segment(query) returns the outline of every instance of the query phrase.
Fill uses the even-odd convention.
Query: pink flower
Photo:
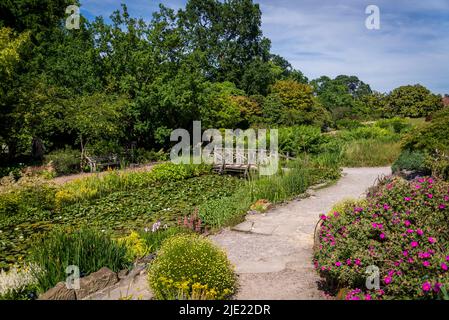
[[[406,227],[409,227],[411,224],[412,223],[408,220],[407,219],[404,223]]]
[[[335,266],[340,267],[341,265],[341,261],[340,263],[339,261],[335,263]]]
[[[418,247],[419,245],[419,243],[415,241],[411,242],[411,247],[414,248]]]
[[[322,215],[320,216],[321,220],[326,221],[327,219],[328,218],[324,215]]]
[[[422,236],[423,234],[423,233],[422,229],[417,229],[416,231],[419,236]]]
[[[433,194],[427,194],[427,196],[430,200],[431,199],[433,198]]]
[[[360,266],[361,264],[361,260],[359,259],[355,259],[354,263],[356,264],[354,265]]]
[[[412,200],[411,199],[410,197],[405,197],[404,200],[408,202]]]
[[[411,234],[409,233],[414,233],[414,230],[413,229],[409,229],[408,228],[407,233]]]
[[[408,251],[403,251],[403,256],[406,257],[408,256]]]
[[[346,262],[346,263],[349,267],[352,263],[351,259],[347,259]]]
[[[427,281],[423,283],[422,286],[422,290],[426,292],[430,291],[432,289],[432,285],[428,282]]]
[[[415,184],[415,189],[418,189],[416,190],[421,189],[421,185],[417,184],[416,186]]]
[[[388,276],[384,278],[384,283],[387,285],[391,283],[392,281],[392,277],[390,276]]]
[[[413,258],[409,258],[408,261],[409,263],[413,263],[414,262]]]
[[[429,237],[428,239],[429,243],[433,244],[434,243],[436,242],[436,239],[432,237]]]
[[[439,206],[439,210],[440,208],[441,210],[446,208],[447,207],[443,204],[440,204]]]
[[[441,268],[445,271],[449,270],[448,269],[448,266],[444,263],[441,263]]]
[[[423,264],[423,266],[428,267],[430,266],[430,262],[428,261],[424,261]]]
[[[322,271],[325,271],[326,269],[325,265],[324,267],[323,265],[321,268]]]
[[[436,293],[440,292],[440,290],[442,286],[442,284],[440,283],[435,283],[434,288],[434,292],[436,292]]]
[[[449,196],[445,195],[447,196],[444,196],[444,201],[448,202],[449,200]]]
[[[377,226],[377,223],[372,223],[372,227],[375,228],[377,228],[378,224]]]
[[[365,296],[365,300],[372,300],[372,299],[371,295],[367,294]]]
[[[386,238],[384,237],[386,237],[384,233],[381,233],[380,235],[380,239],[382,239],[382,240]]]
[[[389,210],[390,208],[390,206],[386,204],[385,203],[383,207],[385,211],[386,210]]]
[[[449,261],[449,256],[446,256],[446,261]]]

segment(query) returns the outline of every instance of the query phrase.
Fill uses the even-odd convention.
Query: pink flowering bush
[[[355,202],[338,207],[327,215],[321,217],[322,223],[319,233],[319,245],[315,253],[315,267],[333,289],[351,288],[345,299],[358,300],[391,299],[432,299],[447,298],[449,289],[449,183],[431,178],[421,178],[408,182],[398,177],[391,177],[369,193],[365,203]],[[376,265],[380,272],[380,290],[370,290],[366,289],[366,267]]]

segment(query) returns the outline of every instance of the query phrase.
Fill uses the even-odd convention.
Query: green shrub
[[[363,124],[356,120],[348,119],[341,119],[336,121],[336,125],[337,129],[342,130],[346,129],[347,130],[353,130],[364,126]]]
[[[44,292],[60,282],[65,280],[67,276],[66,272],[66,268],[71,265],[78,266],[80,270],[80,275],[87,275],[97,271],[103,267],[107,267],[113,271],[117,272],[130,266],[130,262],[127,258],[127,249],[125,245],[112,240],[108,234],[83,227],[78,230],[73,230],[58,228],[49,233],[44,237],[36,239],[33,246],[30,251],[29,260],[34,264],[40,267],[44,271],[38,277],[38,286],[40,292]]]
[[[353,130],[347,131],[343,131],[339,133],[339,137],[345,141],[361,140],[363,139],[368,140],[375,140],[379,141],[386,142],[398,141],[400,137],[396,134],[387,129],[374,126],[375,127],[361,127]]]
[[[286,127],[278,129],[278,135],[279,152],[286,154],[287,152],[291,155],[298,155],[304,152],[311,153],[316,153],[320,145],[327,141],[325,136],[321,134],[321,130],[319,127],[309,126],[294,126],[292,127]]]
[[[406,150],[401,153],[399,157],[393,165],[391,170],[395,173],[404,170],[422,172],[427,174],[431,173],[426,166],[426,163],[425,163],[427,156],[424,152],[418,151],[412,151]]]
[[[409,131],[412,127],[412,126],[406,119],[402,118],[395,117],[395,118],[379,120],[380,121],[376,122],[375,126],[380,128],[387,129],[395,133],[403,133]]]
[[[162,300],[166,299],[170,300],[175,299],[193,299],[200,295],[208,299],[224,299],[228,298],[235,292],[236,286],[236,277],[234,273],[233,268],[227,258],[225,253],[209,240],[197,235],[180,235],[168,239],[163,244],[154,262],[150,265],[148,277],[150,285],[155,295],[156,299]],[[198,295],[198,290],[204,291]]]
[[[420,178],[409,182],[402,179],[390,177],[368,196],[366,203],[345,204],[334,209],[327,215],[322,216],[323,223],[319,231],[319,244],[315,254],[315,266],[320,273],[335,290],[346,288],[353,289],[347,293],[346,299],[441,299],[449,288],[449,253],[447,245],[449,241],[449,183],[430,178]],[[366,290],[367,266],[378,266],[380,273],[380,290]]]
[[[45,156],[45,160],[47,163],[51,163],[55,171],[58,176],[68,175],[74,173],[80,172],[80,168],[81,154],[79,150],[75,150],[68,147],[64,148],[66,149],[58,150],[54,151]]]

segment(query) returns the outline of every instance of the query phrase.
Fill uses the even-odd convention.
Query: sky
[[[272,52],[280,55],[289,60],[293,67],[300,70],[311,80],[324,75],[335,77],[340,74],[355,75],[378,91],[388,92],[397,87],[403,85],[420,83],[436,93],[449,93],[449,0],[280,0],[254,0],[259,3],[262,11],[262,28],[264,35],[272,41]],[[159,2],[174,9],[182,8],[187,0],[81,0],[81,13],[89,19],[100,15],[106,18],[124,2],[127,6],[131,15],[149,21],[153,11],[157,10]],[[370,16],[365,11],[368,5],[377,5],[380,13],[380,29],[368,29],[364,21]]]

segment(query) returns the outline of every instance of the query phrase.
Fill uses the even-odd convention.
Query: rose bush
[[[321,217],[323,221],[319,233],[320,242],[315,254],[315,267],[334,289],[351,288],[346,295],[346,299],[446,299],[449,282],[449,183],[431,178],[420,178],[409,182],[397,177],[390,177],[370,192],[365,203],[355,202],[351,205],[346,204]],[[380,290],[366,290],[366,268],[373,265],[378,267],[380,272]]]

